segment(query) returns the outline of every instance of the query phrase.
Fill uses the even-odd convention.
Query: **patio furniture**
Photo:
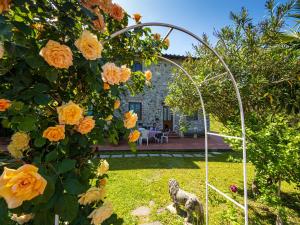
[[[149,136],[149,139],[153,138],[154,139],[156,143],[160,143],[160,139],[159,134],[163,134],[162,133],[161,131],[150,130],[149,133],[148,138]]]
[[[164,142],[164,138],[166,141],[167,144],[168,142],[168,138],[169,132],[163,132],[162,136],[161,137],[161,142],[163,145]]]
[[[144,139],[145,141],[146,139],[147,145],[148,147],[149,141],[149,130],[144,129],[144,130],[139,131],[141,132],[141,137],[140,135],[139,142],[141,146],[142,144]]]

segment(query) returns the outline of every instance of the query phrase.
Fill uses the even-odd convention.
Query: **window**
[[[133,72],[142,71],[143,69],[143,68],[142,64],[138,62],[134,62],[132,70]]]
[[[197,121],[198,119],[198,112],[195,112],[194,114],[190,116],[186,116],[186,119],[189,121]]]
[[[131,111],[135,112],[138,116],[138,120],[141,120],[142,118],[142,103],[136,102],[129,102],[129,111]]]

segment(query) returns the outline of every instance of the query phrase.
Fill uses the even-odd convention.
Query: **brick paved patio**
[[[138,150],[153,151],[157,151],[161,150],[165,151],[169,150],[176,151],[189,150],[193,150],[197,151],[206,149],[205,148],[205,144],[204,137],[200,138],[196,138],[198,139],[190,138],[170,138],[168,144],[149,143],[148,147],[145,142],[144,144],[138,146]],[[226,151],[230,150],[230,148],[228,144],[224,143],[223,139],[219,137],[211,136],[208,140],[208,146],[209,150],[215,150],[213,151],[220,150]],[[116,146],[107,144],[108,145],[102,145],[96,147],[100,151],[126,151],[130,150],[130,149],[128,145],[125,141],[120,143],[120,144]]]

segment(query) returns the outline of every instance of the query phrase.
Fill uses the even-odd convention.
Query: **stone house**
[[[140,127],[150,128],[155,123],[160,130],[168,129],[177,133],[178,135],[180,132],[180,124],[184,123],[187,129],[184,135],[194,135],[196,132],[199,136],[204,134],[204,121],[201,112],[197,113],[193,116],[185,116],[178,112],[173,112],[169,107],[164,104],[164,101],[168,93],[168,83],[172,81],[172,75],[174,72],[174,66],[166,61],[160,60],[158,64],[154,64],[149,67],[146,67],[140,63],[136,62],[133,67],[133,71],[142,71],[151,70],[152,74],[152,88],[145,90],[145,93],[136,96],[124,95],[121,99],[121,111],[124,112],[131,110],[138,114],[139,119],[138,123]],[[164,55],[164,57],[169,58],[179,64],[186,58],[184,56],[172,55]],[[209,119],[206,120],[209,128]]]

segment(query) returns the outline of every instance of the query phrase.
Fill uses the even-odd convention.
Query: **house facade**
[[[167,129],[178,134],[180,133],[180,125],[184,123],[186,128],[185,135],[192,135],[196,134],[200,135],[204,135],[204,120],[201,113],[197,113],[193,116],[186,116],[178,112],[174,112],[164,103],[165,99],[168,94],[168,85],[172,80],[174,70],[174,66],[166,61],[160,60],[158,64],[154,64],[149,67],[146,67],[139,63],[135,63],[133,70],[137,71],[138,70],[142,71],[151,70],[152,74],[152,88],[146,89],[144,93],[136,96],[124,95],[121,99],[121,108],[122,112],[133,110],[137,114],[139,119],[138,123],[140,127],[149,128],[155,124],[158,129],[163,130]],[[179,64],[186,58],[182,56],[169,55],[164,56]],[[206,119],[207,124],[209,128],[209,119]]]

